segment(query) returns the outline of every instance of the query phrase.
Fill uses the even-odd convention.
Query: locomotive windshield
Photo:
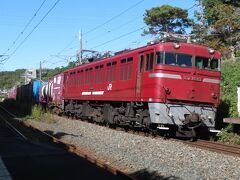
[[[174,65],[186,67],[191,67],[192,65],[192,56],[190,55],[185,54],[181,54],[170,52],[165,52],[165,64],[170,65]]]
[[[192,55],[176,53],[172,52],[165,52],[165,56],[163,56],[163,52],[157,52],[156,55],[156,64],[161,64],[172,65],[186,67],[192,67]]]
[[[157,66],[159,64],[171,65],[175,66],[188,67],[194,67],[198,68],[199,69],[203,69],[210,70],[219,71],[219,59],[214,59],[216,58],[210,59],[206,57],[196,56],[195,59],[195,66],[193,64],[193,56],[189,54],[185,54],[170,52],[164,52],[160,51],[156,53],[156,62]]]
[[[214,58],[212,59],[210,59],[206,57],[202,57],[196,56],[195,59],[195,66],[200,69],[214,70],[217,71],[219,70],[219,60]]]

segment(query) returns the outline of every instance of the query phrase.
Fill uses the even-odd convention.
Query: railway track
[[[180,142],[193,147],[199,148],[210,151],[224,154],[229,155],[236,156],[240,157],[240,145],[237,145],[225,144],[213,141],[198,139],[195,140],[197,141],[192,141],[179,139],[167,137],[164,137],[155,133],[148,132],[144,132],[140,130],[135,130],[130,128],[126,129],[125,129],[122,127],[115,127],[114,129],[117,131],[122,131],[127,132],[132,134],[136,134],[142,136],[147,136],[153,138],[163,138],[167,140],[170,140]],[[69,119],[69,117],[65,116],[65,117]]]
[[[167,140],[171,140],[183,143],[190,146],[207,150],[214,152],[220,153],[228,155],[236,156],[240,157],[240,145],[234,145],[221,143],[213,141],[198,139],[195,141],[184,140],[173,138],[168,138],[164,137],[154,134],[147,134],[147,136],[148,136],[152,138],[163,138]],[[146,134],[147,133],[141,132],[137,132],[137,134],[142,136],[146,136]],[[129,133],[136,134],[136,132],[131,130],[132,131],[128,131]],[[125,131],[123,130],[125,129],[117,128],[117,130],[121,131]]]
[[[58,139],[51,135],[32,126],[25,123],[24,122],[24,126],[26,126],[26,127],[34,130],[39,132],[44,136],[46,136],[51,139],[53,143],[59,147],[63,147],[68,151],[77,155],[85,159],[101,168],[106,170],[119,177],[125,179],[136,179],[132,176],[131,176],[124,172],[118,169],[107,162],[104,161],[92,155],[88,152],[81,149],[72,144],[70,144],[59,139]],[[24,140],[28,140],[27,135],[26,136],[16,127],[10,122],[4,118],[4,116],[0,114],[0,119],[10,130],[15,132],[17,136],[18,136]],[[0,105],[0,109],[1,109],[10,116],[14,118],[16,118],[16,116],[8,111],[8,110],[1,106]]]
[[[240,157],[240,145],[232,145],[220,143],[211,141],[203,140],[198,139],[198,140],[193,142],[187,141],[180,141],[183,142],[185,144],[195,147],[196,147],[208,150],[215,152],[221,153],[229,155],[237,156]]]
[[[115,175],[122,177],[125,179],[132,179],[134,180],[135,178],[120,170],[115,167],[111,166],[108,162],[103,161],[103,160],[96,157],[92,155],[88,152],[81,149],[72,144],[70,144],[57,138],[56,138],[53,136],[30,125],[26,124],[24,124],[28,127],[37,130],[47,136],[52,139],[54,143],[59,144],[61,147],[62,145],[66,146],[68,151],[73,153],[83,158],[100,167],[114,174]]]
[[[164,138],[168,140],[171,140],[183,143],[190,146],[207,150],[214,152],[240,157],[240,145],[237,145],[225,144],[213,141],[198,139],[195,141],[184,140],[172,138],[167,138],[157,135],[148,134],[147,136],[149,136],[152,138]],[[146,136],[146,133],[142,132],[137,132],[137,134],[142,136]],[[136,132],[132,130],[129,131],[129,133],[136,134]],[[118,131],[125,131],[125,130],[121,128],[117,128]]]
[[[134,178],[121,171],[116,168],[111,166],[109,163],[97,158],[97,157],[91,155],[86,151],[84,151],[76,147],[75,145],[69,144],[61,140],[60,140],[53,136],[36,128],[26,124],[25,125],[38,131],[52,139],[55,143],[60,145],[64,145],[68,148],[67,150],[76,154],[101,167],[111,172],[116,175],[129,178],[130,179],[134,179]],[[190,141],[182,140],[171,138],[165,138],[168,140],[180,142],[190,146],[207,150],[214,152],[240,157],[240,146],[238,145],[233,145],[225,144],[217,142],[210,141],[198,139],[197,140],[192,142]],[[142,136],[146,136],[146,132],[136,131],[130,129],[129,131],[128,129],[128,133],[137,134]],[[156,134],[152,135],[148,133],[147,136],[151,136],[151,138],[164,138],[161,136],[156,135]],[[115,129],[118,131],[125,131],[125,129],[123,128],[119,128],[119,127]],[[12,114],[9,115],[13,116]]]

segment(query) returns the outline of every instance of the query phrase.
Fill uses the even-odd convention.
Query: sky
[[[23,0],[19,1],[13,0],[1,1],[0,20],[0,60],[8,57],[8,60],[4,61],[0,66],[0,71],[11,71],[17,69],[29,69],[38,68],[41,60],[43,68],[52,68],[66,66],[68,62],[76,60],[76,53],[79,49],[79,32],[82,31],[83,49],[88,50],[93,50],[101,52],[111,51],[114,52],[122,50],[126,48],[135,48],[143,45],[152,38],[149,36],[141,36],[145,24],[143,20],[143,15],[146,9],[167,4],[185,9],[189,9],[189,15],[191,18],[197,7],[191,8],[196,2],[195,0],[125,0],[118,1],[106,0],[90,0],[86,1],[72,0],[37,0],[39,1]]]

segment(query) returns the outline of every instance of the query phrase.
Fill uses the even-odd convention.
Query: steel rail
[[[31,125],[25,123],[25,127],[26,126],[35,130],[42,133],[52,139],[54,143],[65,146],[69,152],[71,152],[77,155],[102,168],[114,174],[115,175],[122,177],[126,179],[137,180],[134,177],[112,166],[109,162],[105,162],[105,161],[92,155],[88,152],[83,150],[72,144],[68,143],[53,136],[45,132],[38,129]]]
[[[240,157],[240,145],[236,145],[226,144],[221,143],[207,140],[197,139],[195,139],[197,140],[192,142],[192,141],[180,139],[165,137],[158,134],[155,134],[151,132],[136,131],[133,129],[129,128],[126,130],[122,127],[116,127],[115,130],[117,131],[121,131],[141,136],[147,136],[153,138],[160,138],[172,141],[180,142],[187,145],[198,148],[211,151],[214,152]],[[67,116],[64,117],[68,118]]]
[[[6,127],[7,127],[14,132],[24,140],[26,141],[29,139],[24,135],[22,134],[24,133],[22,133],[8,121],[7,122],[6,118],[4,118],[0,113],[0,119],[2,119],[6,125]],[[4,108],[0,105],[1,110],[2,109],[10,115],[14,117],[17,117],[11,113]]]
[[[72,144],[70,144],[59,139],[51,135],[32,126],[26,123],[23,124],[27,127],[35,130],[52,139],[53,143],[60,145],[64,145],[64,147],[67,147],[67,151],[68,151],[77,155],[98,166],[99,167],[104,169],[116,175],[125,179],[129,179],[133,180],[137,179],[120,170],[114,167],[108,162],[106,162],[90,154],[89,152],[81,150],[81,149]],[[6,120],[3,119],[5,123],[9,126],[16,132],[25,140],[27,140],[27,138],[10,123]],[[16,118],[16,116],[10,112],[0,105],[0,108],[13,117]],[[0,113],[0,118],[4,118],[3,117]]]
[[[193,147],[197,147],[203,149],[209,150],[215,152],[221,153],[229,155],[237,156],[240,157],[240,145],[234,145],[224,144],[222,143],[198,139],[198,140],[193,142],[187,141],[180,141],[183,142],[185,144],[189,145]]]

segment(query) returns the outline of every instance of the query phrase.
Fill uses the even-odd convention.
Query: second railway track
[[[25,127],[30,129],[39,134],[39,132],[43,136],[45,136],[43,141],[46,141],[46,139],[51,139],[50,141],[48,140],[48,142],[53,142],[56,146],[61,147],[65,149],[69,152],[73,153],[83,158],[101,168],[121,178],[122,179],[136,179],[132,176],[131,176],[115,167],[112,166],[106,162],[92,155],[88,152],[81,149],[72,144],[70,144],[59,139],[46,132],[40,130],[32,126],[25,123],[24,124]],[[10,130],[14,132],[14,134],[20,138],[27,141],[28,139],[29,133],[29,129],[25,137],[25,133],[18,129],[18,127],[17,127],[7,120],[6,119],[3,115],[0,115],[0,119],[5,125]],[[0,105],[0,109],[4,111],[4,113],[5,113],[14,118],[16,118],[16,116],[8,111],[8,110],[1,106]],[[39,137],[35,138],[39,141],[41,141],[41,137]],[[31,134],[30,136],[35,136]],[[21,124],[20,126],[23,124],[19,122]]]
[[[224,144],[222,143],[198,139],[198,140],[194,142],[184,141],[183,142],[183,143],[191,146],[200,148],[208,150],[215,152],[231,155],[240,157],[240,145],[236,145]]]

